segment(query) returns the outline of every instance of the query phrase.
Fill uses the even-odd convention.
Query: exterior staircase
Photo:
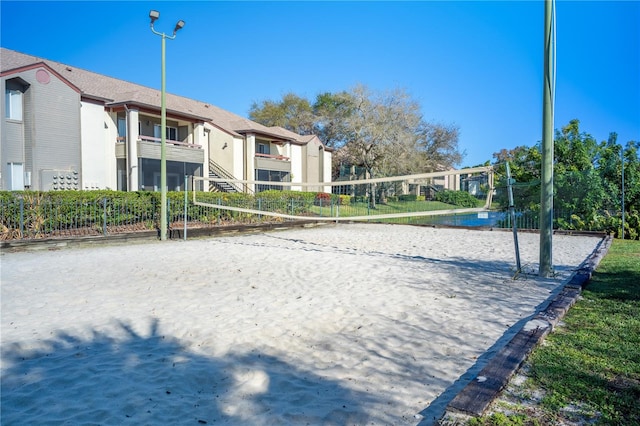
[[[209,192],[220,192],[235,193],[242,192],[247,193],[252,192],[246,184],[238,184],[230,182],[236,178],[217,163],[210,159],[209,164],[209,178],[228,179],[231,181],[222,181],[210,182],[209,187]]]

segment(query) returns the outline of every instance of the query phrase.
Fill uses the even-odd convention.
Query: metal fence
[[[51,200],[43,199],[29,200],[21,198],[0,199],[0,240],[38,239],[47,238],[84,236],[105,236],[133,232],[158,230],[160,226],[160,213],[159,202],[152,198],[145,198],[138,200],[111,198],[104,198],[89,201],[75,200]],[[168,199],[167,222],[170,229],[181,229],[185,226],[189,229],[222,226],[230,224],[252,224],[273,221],[284,221],[265,215],[245,214],[220,210],[214,207],[195,205],[190,200],[186,200]],[[258,209],[273,210],[281,208],[273,201],[266,201],[259,198],[251,201],[252,207]],[[238,204],[237,200],[229,204]],[[222,203],[221,199],[215,202]]]
[[[159,226],[159,205],[155,198],[143,198],[139,200],[106,198],[90,201],[72,200],[29,200],[20,198],[0,199],[0,240],[32,239],[83,236],[105,236],[133,232],[158,230]],[[189,200],[184,200],[168,199],[167,220],[170,229],[214,227],[230,224],[241,224],[271,222],[284,220],[265,215],[240,213],[194,204]],[[379,220],[372,216],[372,221],[381,222],[478,227],[512,228],[511,216],[505,212],[493,211],[480,213],[440,216],[413,217],[388,220]],[[237,200],[233,204],[243,207],[294,214],[304,214],[309,208],[301,202],[265,200],[258,197]],[[518,211],[515,216],[517,229],[539,229],[538,211]],[[332,203],[318,208],[317,202],[313,214],[333,216]],[[556,212],[556,222],[560,218],[570,224],[572,215],[568,212]],[[223,203],[220,198],[216,203]]]

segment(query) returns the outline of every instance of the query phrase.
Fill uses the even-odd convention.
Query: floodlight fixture
[[[159,19],[159,15],[160,15],[159,11],[153,10],[151,10],[149,14],[149,16],[151,20],[151,25],[153,25],[156,20]]]
[[[176,25],[174,29],[173,34],[175,35],[177,31],[183,28],[185,24],[184,20],[179,20],[176,24]]]

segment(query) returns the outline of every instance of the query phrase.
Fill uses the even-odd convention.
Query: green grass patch
[[[573,403],[585,403],[600,414],[600,424],[640,424],[640,241],[615,240],[608,254],[603,260],[583,294],[584,299],[574,306],[565,319],[565,325],[549,336],[545,346],[534,352],[531,359],[533,378],[548,392],[541,405],[553,411]]]
[[[502,413],[496,413],[484,418],[476,418],[469,421],[469,426],[540,426],[540,423],[535,419],[529,419],[526,415],[522,414],[506,415]]]
[[[311,207],[311,211],[316,214],[322,216],[336,216],[338,213],[340,217],[363,216],[371,215],[374,220],[376,215],[396,213],[409,213],[425,211],[443,210],[457,208],[456,206],[436,201],[390,201],[384,204],[379,203],[372,209],[367,202],[350,203],[349,205],[339,205],[339,212],[335,205],[327,205],[319,206],[315,205]],[[389,222],[392,220],[383,220]]]
[[[592,279],[583,292],[583,298],[568,313],[564,319],[564,325],[560,326],[534,351],[529,359],[529,387],[541,389],[544,395],[539,403],[546,419],[558,419],[567,418],[567,407],[580,407],[580,411],[595,424],[610,425],[640,425],[640,241],[614,240],[609,252],[602,261]],[[478,425],[517,424],[522,418],[494,414],[474,420]]]

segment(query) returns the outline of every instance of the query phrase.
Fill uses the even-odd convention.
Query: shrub
[[[436,201],[437,201],[462,207],[468,207],[472,208],[478,206],[478,200],[474,196],[467,192],[461,191],[444,190],[437,193],[435,197]]]
[[[352,201],[352,197],[348,195],[342,195],[342,194],[338,196],[340,206],[341,205],[349,205]]]
[[[314,205],[319,206],[323,206],[330,205],[331,203],[331,195],[327,193],[321,192],[320,192],[316,194],[314,202]]]

